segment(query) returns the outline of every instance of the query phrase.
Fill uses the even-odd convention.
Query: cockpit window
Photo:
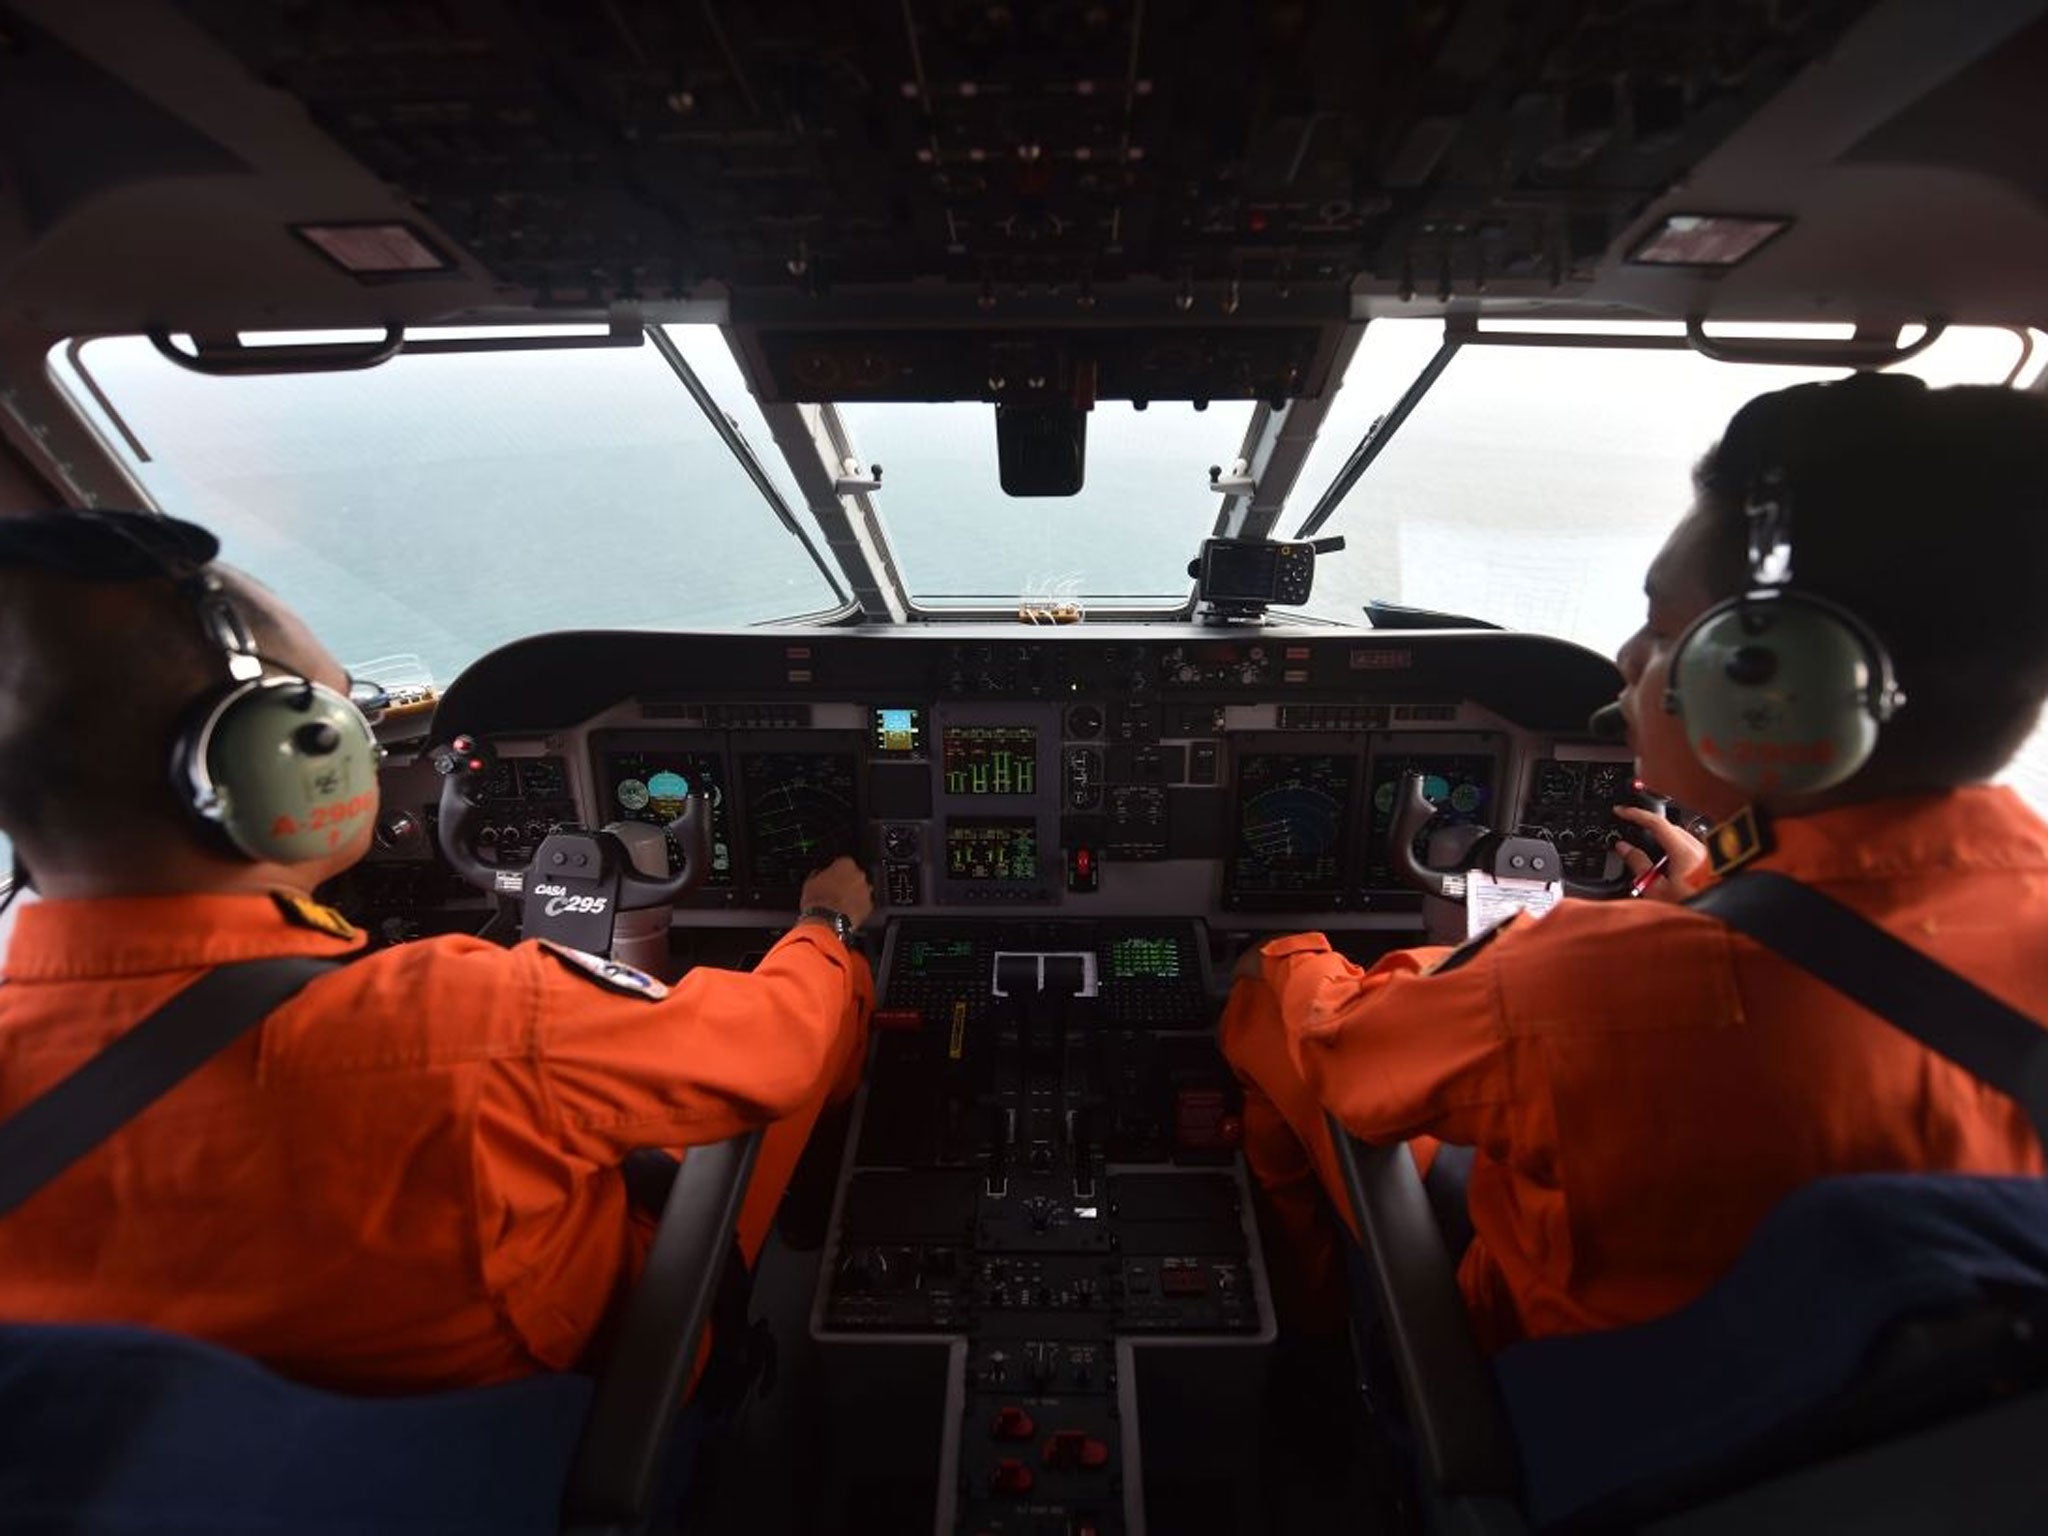
[[[1155,402],[1142,412],[1127,401],[1103,401],[1088,415],[1085,487],[1074,497],[1011,498],[999,484],[993,405],[982,403],[841,405],[840,413],[863,462],[879,463],[885,471],[876,501],[912,597],[936,605],[959,603],[1015,608],[1019,599],[1125,600],[1169,608],[1186,602],[1190,586],[1187,566],[1214,521],[1218,498],[1208,485],[1208,469],[1236,458],[1254,408],[1250,401],[1219,401],[1200,411],[1187,402]]]
[[[1318,562],[1311,612],[1356,624],[1369,598],[1479,617],[1504,625],[1562,636],[1611,654],[1641,620],[1641,573],[1691,499],[1690,470],[1742,403],[1762,392],[1844,375],[1846,369],[1718,363],[1688,350],[1631,350],[1620,347],[1470,345],[1460,349],[1377,460],[1341,501],[1322,532],[1346,536],[1346,550]],[[1332,481],[1370,422],[1387,412],[1439,345],[1440,321],[1380,321],[1369,328],[1299,480],[1279,532],[1291,533]],[[1955,329],[1900,367],[1938,384],[2003,381],[2021,359],[2022,338],[2000,329]],[[1535,337],[1567,330],[1609,338],[1682,333],[1681,327],[1651,324],[1581,325],[1526,323],[1515,330]]]
[[[226,558],[249,569],[302,613],[345,665],[410,653],[442,685],[480,654],[522,635],[567,628],[726,627],[838,608],[834,585],[778,517],[654,347],[406,355],[366,370],[224,378],[199,375],[165,360],[145,338],[112,336],[52,354],[56,372],[159,508],[204,523],[221,535]],[[797,516],[807,520],[715,326],[671,326],[669,333],[758,450]],[[97,404],[84,372],[119,420]]]
[[[1844,375],[1844,369],[1719,363],[1691,351],[1553,345],[1463,346],[1320,531],[1346,537],[1345,550],[1318,560],[1310,612],[1342,622],[1363,623],[1363,603],[1374,598],[1561,636],[1611,655],[1642,620],[1642,573],[1691,498],[1690,470],[1742,403],[1761,392]],[[1444,334],[1442,322],[1390,320],[1370,325],[1275,533],[1291,536],[1331,484],[1370,423],[1388,412],[1435,352]],[[2039,339],[1996,328],[1953,328],[1899,368],[1933,384],[2029,382],[2048,359]],[[1515,331],[1538,337],[1570,331],[1610,339],[1682,335],[1682,326],[1653,323],[1584,324],[1517,322]],[[2036,805],[2048,806],[2048,733],[2024,751],[2013,775]],[[1846,335],[1848,328],[1748,327],[1748,335]]]

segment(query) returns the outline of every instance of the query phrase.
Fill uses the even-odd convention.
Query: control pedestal
[[[1214,1011],[1198,924],[900,921],[889,934],[873,1062],[853,1128],[811,1326],[828,1359],[835,1423],[886,1413],[908,1442],[923,1412],[941,1443],[932,1527],[936,1532],[1142,1532],[1147,1479],[1218,1474],[1249,1453],[1273,1324],[1241,1159],[1240,1093],[1214,1045]],[[845,1504],[871,1506],[862,1484],[913,1486],[912,1450],[899,1468],[868,1442],[835,1462]],[[1172,1421],[1170,1432],[1142,1435],[1140,1419]],[[913,1379],[923,1406],[900,1395]]]

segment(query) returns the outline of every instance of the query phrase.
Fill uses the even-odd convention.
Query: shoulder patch
[[[357,931],[340,912],[294,893],[278,891],[271,894],[285,920],[295,926],[319,932],[338,939],[348,940],[356,937]]]
[[[666,998],[670,990],[668,986],[642,971],[601,956],[546,940],[539,940],[541,949],[605,989],[651,1002]]]

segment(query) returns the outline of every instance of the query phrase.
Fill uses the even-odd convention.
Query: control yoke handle
[[[518,866],[486,863],[476,853],[476,839],[484,813],[470,791],[491,769],[495,759],[488,745],[465,735],[432,753],[433,766],[442,777],[437,830],[438,847],[452,868],[463,878],[486,892],[513,897],[523,896],[532,862]],[[679,869],[662,880],[639,874],[616,835],[603,832],[584,834],[614,844],[619,875],[618,908],[628,910],[664,906],[701,885],[711,869],[710,835],[711,817],[705,797],[694,793],[686,799],[682,813],[664,827],[680,854]]]
[[[1478,868],[1496,877],[1561,883],[1567,896],[1603,900],[1624,894],[1632,883],[1626,871],[1616,879],[1586,881],[1567,876],[1558,849],[1547,837],[1487,830],[1474,844],[1463,868],[1439,871],[1423,863],[1415,854],[1415,843],[1440,812],[1425,794],[1423,774],[1411,769],[1402,774],[1393,821],[1388,833],[1390,865],[1407,884],[1427,895],[1460,902],[1465,899],[1470,871]]]

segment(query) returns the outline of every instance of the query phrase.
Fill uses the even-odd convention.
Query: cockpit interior
[[[694,1473],[685,1530],[1018,1536],[1562,1529],[2022,1529],[2042,1490],[2013,1424],[2042,1425],[2044,1361],[2017,1384],[1711,1461],[1549,1519],[1523,1502],[1514,1448],[1457,1320],[1442,1251],[1361,1260],[1384,1320],[1338,1345],[1365,1386],[1327,1413],[1273,1403],[1281,1336],[1236,1082],[1213,1038],[1236,957],[1265,938],[1312,929],[1357,961],[1473,933],[1517,902],[1631,899],[1619,805],[1690,817],[1637,780],[1632,750],[1595,718],[1618,691],[1613,651],[1640,621],[1640,570],[1689,499],[1688,471],[1736,404],[1780,384],[1885,368],[2040,391],[2048,358],[2048,9],[2038,0],[1546,0],[1542,3],[730,0],[0,0],[0,509],[148,507],[205,522],[382,693],[380,807],[371,852],[321,894],[379,947],[453,933],[552,938],[659,978],[755,963],[793,919],[806,875],[845,854],[872,880],[873,1045],[856,1098],[818,1131],[753,1283],[751,1316],[776,1358]],[[523,1529],[633,1530],[646,1512],[548,1509]],[[2048,738],[2011,770],[2034,805],[2048,805]]]

